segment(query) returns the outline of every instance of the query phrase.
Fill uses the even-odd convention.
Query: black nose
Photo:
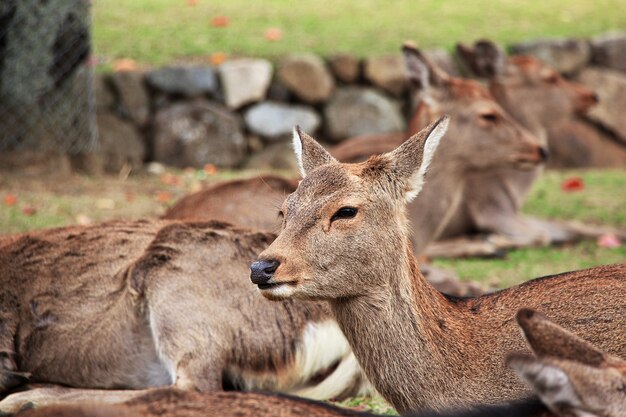
[[[252,263],[250,267],[251,271],[250,278],[251,276],[251,281],[255,284],[263,284],[270,280],[280,264],[278,260],[259,260]]]
[[[549,152],[547,148],[542,146],[542,147],[539,148],[539,154],[542,161],[547,161],[549,156]]]

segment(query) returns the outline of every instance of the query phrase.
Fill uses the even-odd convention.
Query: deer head
[[[520,55],[511,57],[507,59],[502,49],[492,41],[486,40],[479,40],[472,46],[468,46],[461,43],[457,45],[457,55],[463,63],[470,68],[476,76],[488,78],[490,82],[490,90],[500,104],[518,120],[528,122],[523,118],[529,118],[545,127],[553,125],[562,119],[577,114],[583,114],[592,106],[599,102],[596,94],[585,86],[565,80],[556,70],[549,67],[534,57]]]
[[[538,139],[511,117],[496,101],[491,93],[477,81],[452,77],[432,63],[415,47],[407,44],[402,48],[407,74],[413,95],[415,110],[409,124],[409,134],[415,133],[444,114],[452,115],[448,135],[449,139],[439,153],[445,159],[448,166],[462,167],[466,170],[484,170],[514,165],[523,169],[533,168],[547,157],[547,152]]]
[[[517,320],[535,357],[524,354],[513,354],[508,357],[507,362],[523,380],[527,382],[547,406],[557,415],[567,417],[617,417],[626,415],[626,361],[610,355],[596,348],[589,343],[552,322],[543,315],[531,310],[523,309],[518,312]]]
[[[397,268],[389,255],[410,247],[406,215],[406,202],[414,198],[422,188],[425,173],[448,126],[448,118],[444,116],[408,140],[392,152],[372,157],[366,162],[351,164],[339,163],[313,139],[298,129],[294,133],[294,148],[304,177],[295,192],[288,196],[282,207],[282,228],[278,237],[251,266],[251,279],[268,299],[279,299],[293,296],[308,299],[330,299],[362,295],[375,286],[385,285],[385,271]],[[365,273],[357,273],[356,268],[363,269]]]

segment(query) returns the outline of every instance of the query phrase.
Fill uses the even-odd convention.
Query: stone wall
[[[76,162],[86,170],[116,172],[125,167],[140,168],[145,161],[156,161],[180,167],[201,167],[209,163],[224,168],[267,168],[290,169],[295,163],[290,146],[291,130],[296,124],[323,141],[331,144],[356,135],[402,131],[406,126],[409,99],[402,57],[398,54],[361,59],[345,54],[324,58],[310,54],[291,55],[277,61],[275,65],[265,59],[251,58],[232,59],[218,66],[172,66],[141,72],[120,72],[97,75],[96,80],[97,118],[101,142],[100,153],[78,157]],[[590,40],[568,39],[542,40],[510,46],[511,53],[531,54],[545,61],[567,76],[591,87],[600,95],[601,101],[587,117],[626,145],[626,118],[621,114],[626,105],[626,34],[602,35]],[[442,50],[428,52],[431,59],[448,72],[458,76],[462,71],[453,56]]]

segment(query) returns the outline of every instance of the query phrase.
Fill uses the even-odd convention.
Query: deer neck
[[[370,295],[331,301],[331,307],[359,362],[370,380],[379,392],[401,412],[416,407],[426,407],[442,408],[451,404],[457,399],[463,404],[462,398],[468,398],[461,384],[449,384],[455,375],[471,375],[472,371],[462,341],[472,325],[470,321],[463,320],[463,314],[447,299],[426,282],[419,269],[407,240],[402,259],[393,259],[396,269],[388,269],[387,287],[375,289]]]

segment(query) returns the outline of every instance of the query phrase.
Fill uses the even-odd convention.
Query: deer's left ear
[[[304,177],[314,169],[320,166],[331,163],[337,163],[336,159],[331,156],[317,141],[302,131],[299,126],[295,126],[293,133],[293,146],[300,169],[302,177]]]
[[[449,122],[449,117],[445,115],[440,119],[423,129],[418,133],[410,138],[393,151],[387,154],[392,163],[392,175],[395,181],[399,181],[404,184],[404,195],[407,202],[413,200],[419,193],[423,186],[425,174],[428,168],[438,146],[447,129]]]

